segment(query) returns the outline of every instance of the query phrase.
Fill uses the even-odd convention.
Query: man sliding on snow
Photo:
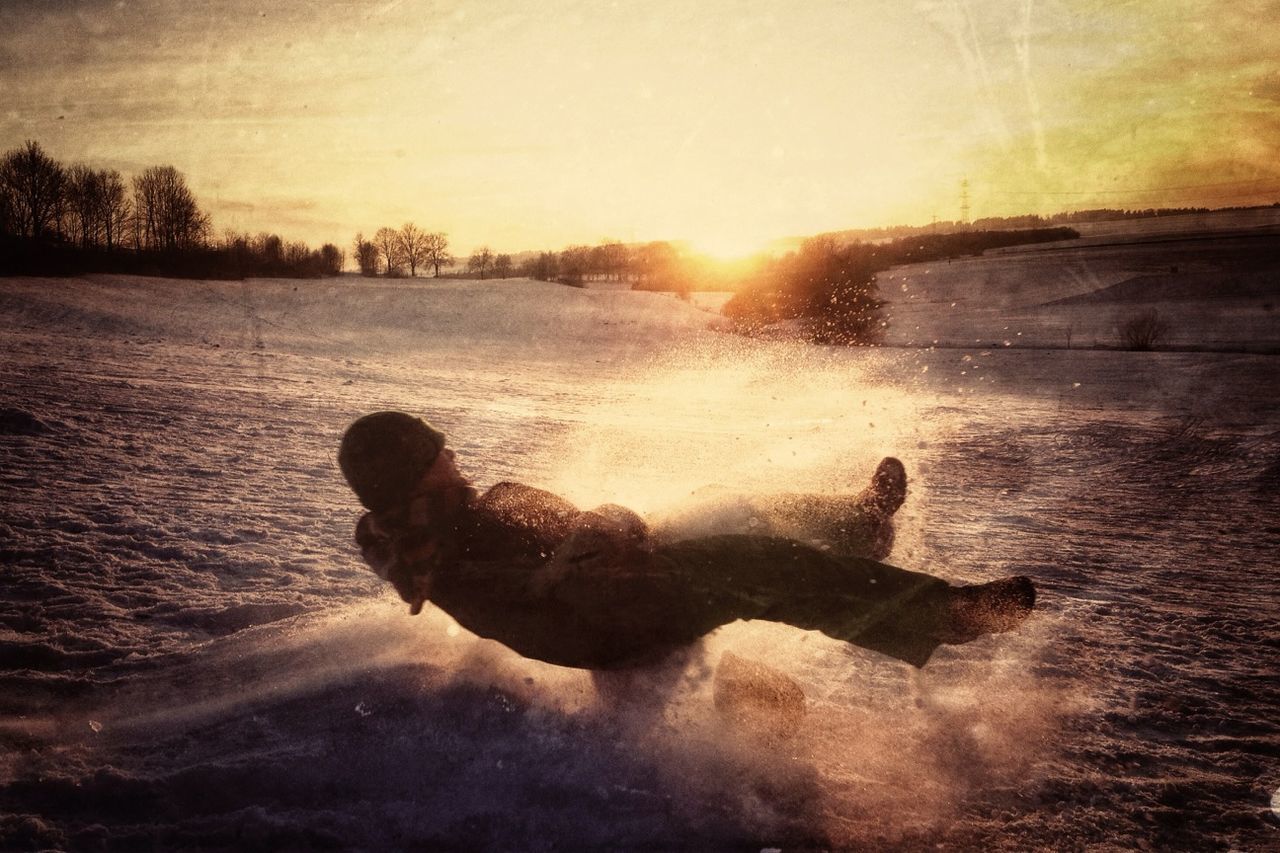
[[[522,655],[555,664],[597,670],[646,664],[738,618],[789,623],[923,667],[938,644],[962,644],[988,633],[1011,630],[1033,610],[1036,589],[1027,577],[1012,577],[977,586],[955,587],[940,579],[878,563],[892,541],[891,517],[905,496],[905,473],[896,459],[883,460],[868,490],[855,498],[785,495],[721,502],[766,533],[724,533],[686,538],[684,534],[735,512],[692,512],[652,531],[636,513],[613,504],[582,512],[557,495],[508,481],[479,494],[458,471],[444,435],[420,419],[398,412],[381,412],[360,418],[345,431],[338,457],[342,472],[368,512],[359,521],[355,537],[370,568],[392,583],[415,615],[429,600],[474,634],[499,641]],[[800,540],[817,540],[823,550]]]

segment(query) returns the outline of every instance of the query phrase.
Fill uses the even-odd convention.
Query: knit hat
[[[445,435],[421,419],[401,412],[384,411],[363,416],[350,425],[343,436],[338,453],[338,462],[346,480],[364,506],[374,512],[384,511],[405,503],[414,487],[445,446]]]

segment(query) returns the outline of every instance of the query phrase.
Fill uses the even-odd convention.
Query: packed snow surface
[[[880,847],[971,849],[1276,849],[1280,825],[1271,805],[1280,786],[1279,410],[1277,356],[1204,352],[1136,353],[990,346],[985,329],[952,349],[836,349],[740,338],[722,331],[719,316],[662,294],[589,291],[527,281],[441,283],[360,280],[203,282],[98,277],[0,280],[0,745],[0,848],[473,849]],[[657,514],[711,483],[743,490],[857,491],[884,454],[902,457],[913,480],[890,562],[966,584],[1026,572],[1041,588],[1037,613],[1017,632],[941,649],[923,671],[810,633],[763,623],[731,624],[666,667],[614,682],[522,659],[430,608],[417,618],[360,563],[351,539],[358,510],[333,461],[341,430],[360,413],[392,407],[422,414],[445,430],[480,487],[510,478],[556,490],[584,506],[612,500]],[[777,738],[722,719],[711,701],[711,674],[725,651],[791,674],[805,692],[808,711],[794,737]],[[1037,305],[1089,292],[1074,278],[1069,288],[1036,292]]]

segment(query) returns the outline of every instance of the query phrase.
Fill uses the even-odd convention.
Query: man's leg
[[[724,534],[767,536],[794,539],[830,550],[836,554],[881,559],[891,552],[894,537],[892,517],[906,498],[906,472],[901,462],[889,456],[880,463],[868,487],[859,493],[830,495],[795,493],[751,495],[723,493],[705,499],[653,524],[653,535],[657,540],[668,543]]]
[[[967,642],[987,633],[1012,629],[1032,611],[1035,595],[1034,585],[1026,578],[1012,578],[977,587],[954,587],[937,577],[893,567],[867,558],[833,556],[788,539],[746,536],[716,536],[659,547],[654,554],[654,570],[669,575],[672,584],[684,587],[684,594],[707,610],[706,617],[721,625],[736,619],[765,619],[821,633],[922,667],[939,644]]]
[[[895,458],[887,457],[879,464],[869,486],[857,495],[782,495],[760,499],[762,511],[772,519],[778,535],[799,539],[828,548],[838,555],[883,559],[891,552],[894,540],[893,516],[904,502],[906,493],[906,475],[904,466]]]

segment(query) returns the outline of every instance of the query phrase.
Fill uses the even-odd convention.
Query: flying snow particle
[[[362,717],[370,716],[373,712],[366,705],[363,700],[356,705],[354,710]]]
[[[89,728],[96,733],[100,733],[103,727],[101,723],[95,720],[90,720],[88,723]]]

